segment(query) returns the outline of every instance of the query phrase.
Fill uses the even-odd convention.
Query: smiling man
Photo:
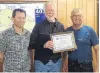
[[[26,12],[22,9],[15,9],[14,11],[13,9],[12,18],[13,23],[12,27],[0,33],[0,53],[4,52],[2,53],[4,53],[3,55],[4,59],[3,66],[3,72],[29,72],[30,68],[30,60],[28,52],[28,49],[30,37],[30,32],[27,30],[23,28],[25,23],[26,16]]]
[[[34,49],[35,49],[35,53],[34,57],[35,61],[34,62],[35,72],[59,72],[61,70],[62,62],[61,57],[61,53],[58,53],[54,54],[52,50],[53,48],[53,43],[50,38],[50,34],[59,32],[63,32],[64,31],[64,27],[63,24],[60,23],[55,17],[55,8],[53,3],[51,2],[47,2],[44,6],[45,12],[45,16],[46,16],[45,20],[41,21],[38,25],[37,23],[33,30],[31,35],[30,42],[29,50]]]
[[[68,56],[66,54],[66,58],[68,57],[68,70],[70,72],[93,72],[92,59],[92,46],[95,51],[96,55],[96,59],[97,63],[96,70],[93,71],[98,72],[99,70],[99,56],[98,58],[99,54],[99,41],[97,36],[94,30],[90,27],[83,24],[83,13],[82,9],[76,8],[77,9],[73,9],[73,11],[71,13],[71,18],[73,25],[65,30],[68,31],[73,31],[75,36],[75,40],[77,45],[77,50],[68,52]],[[66,59],[64,60],[66,60],[63,67],[67,67],[66,63],[67,61]],[[67,68],[63,69],[66,70]]]

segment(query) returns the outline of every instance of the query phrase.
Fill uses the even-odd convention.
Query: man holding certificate
[[[84,25],[83,24],[83,13],[81,9],[77,8],[75,9],[71,12],[71,19],[73,23],[73,26],[70,27],[65,30],[68,31],[73,31],[75,36],[75,40],[77,45],[77,49],[73,51],[68,52],[68,71],[71,72],[93,72],[92,61],[92,45],[93,47],[93,48],[96,54],[96,62],[97,60],[96,64],[97,62],[96,69],[95,68],[94,72],[98,72],[99,70],[99,56],[98,58],[99,54],[99,41],[97,36],[95,32],[91,27]],[[63,66],[63,69],[66,70],[67,68],[66,69],[67,65],[66,65],[67,61],[66,63],[67,59],[64,64],[65,66]]]
[[[55,33],[62,32],[64,31],[64,27],[55,17],[55,13],[54,4],[51,2],[47,2],[49,3],[46,3],[44,7],[45,9],[45,11],[46,19],[42,21],[38,24],[37,23],[33,30],[31,36],[30,41],[29,50],[34,49],[35,51],[34,60],[35,58],[34,62],[34,66],[35,72],[60,72],[62,66],[61,53],[53,53],[52,48],[53,50],[53,42],[51,41],[50,34]]]

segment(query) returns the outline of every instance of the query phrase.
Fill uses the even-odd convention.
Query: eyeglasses
[[[78,15],[74,15],[71,17],[77,17],[81,18],[83,16],[80,14]]]

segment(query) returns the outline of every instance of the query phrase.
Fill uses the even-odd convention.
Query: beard
[[[55,18],[53,17],[47,17],[48,21],[51,22],[55,22]]]
[[[50,22],[55,22],[55,16],[53,15],[46,15],[47,20]]]

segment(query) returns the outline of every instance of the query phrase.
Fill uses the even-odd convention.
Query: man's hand
[[[97,69],[93,72],[99,72],[99,68],[100,67],[96,68]]]
[[[94,64],[97,65],[93,68],[93,72],[99,72],[99,64],[98,63]]]
[[[61,53],[62,57],[62,72],[68,72],[68,54],[66,50],[65,52]]]
[[[64,63],[62,66],[62,72],[68,72],[68,64]]]
[[[31,50],[29,50],[30,60],[31,60],[31,64],[30,67],[31,65],[29,72],[34,72],[34,57],[35,53],[34,55],[35,50],[33,49]]]
[[[48,41],[44,44],[44,48],[47,48],[52,50],[53,48],[53,42],[52,41]]]

